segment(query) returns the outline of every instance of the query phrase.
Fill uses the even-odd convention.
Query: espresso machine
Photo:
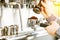
[[[33,4],[31,4],[32,1],[30,0],[28,2],[27,0],[5,0],[3,2],[1,2],[1,4],[0,4],[1,6],[0,7],[1,7],[1,13],[0,13],[0,33],[1,33],[1,36],[0,37],[3,37],[3,36],[6,37],[6,36],[10,36],[11,37],[10,39],[11,40],[12,37],[11,36],[15,36],[15,35],[18,35],[15,38],[19,36],[20,37],[21,34],[19,35],[20,32],[19,32],[19,30],[23,31],[23,26],[22,26],[22,18],[21,18],[22,16],[21,16],[21,9],[23,9],[24,6],[22,5],[27,4],[25,6],[30,9],[30,8],[33,8],[33,10],[35,13],[39,14],[41,10],[40,10],[40,7],[39,7],[40,5],[37,5],[35,6],[35,1],[33,1],[34,2]],[[35,37],[34,39],[31,40],[37,40],[37,39],[40,40],[39,38],[41,38],[39,37],[39,38],[36,37],[36,34],[34,33],[36,31],[36,28],[35,25],[38,25],[38,18],[34,16],[31,17],[30,18],[28,18],[27,22],[28,21],[27,24],[29,27],[31,27],[34,31],[33,33],[30,33],[28,32],[28,34],[24,34],[28,36],[25,37],[25,39],[22,39],[22,40],[25,40],[26,39],[27,40],[28,37],[33,36]],[[21,23],[20,26],[18,25],[18,22]],[[43,37],[41,40],[44,39],[45,40]],[[20,13],[17,13],[17,11]],[[27,3],[26,2],[27,1]],[[27,5],[29,5],[27,6]],[[36,9],[38,9],[36,10]],[[17,16],[19,16],[17,17]],[[17,18],[19,18],[17,19]],[[20,19],[18,20],[18,19]],[[19,27],[21,27],[19,28]],[[44,36],[44,37],[46,37]],[[8,38],[8,37],[6,39]],[[1,0],[2,1],[2,0]],[[33,7],[32,6],[33,6]],[[5,11],[4,10],[5,10]],[[4,12],[3,11],[4,11]],[[38,12],[38,13],[37,12]],[[23,14],[24,15],[24,14]],[[17,22],[18,21],[18,22]],[[40,23],[39,23],[40,24]],[[25,27],[25,26],[24,26]],[[39,26],[40,27],[40,26]],[[41,34],[40,34],[41,35]],[[4,39],[4,38],[3,38]],[[36,39],[35,38],[36,38]]]
[[[19,30],[23,30],[23,28],[22,28],[22,21],[21,20],[23,19],[21,18],[21,5],[20,5],[20,0],[0,0],[0,27],[2,27],[2,29],[0,30],[0,32],[2,34],[1,36],[9,36],[10,35],[10,32],[12,30],[12,32],[11,35],[18,35],[18,32]],[[19,22],[17,20],[19,20]],[[18,10],[18,13],[17,13]],[[19,19],[16,19],[19,18]],[[17,16],[17,15],[19,15]],[[11,25],[13,25],[11,26]],[[21,26],[19,27],[19,26]],[[19,24],[19,25],[18,25]],[[20,27],[21,27],[21,28]],[[5,31],[4,31],[5,30]],[[4,34],[3,34],[4,33]]]

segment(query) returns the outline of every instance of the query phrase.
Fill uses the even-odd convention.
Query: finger
[[[45,11],[45,8],[43,7],[41,7],[41,14],[46,18],[48,18],[48,16]]]
[[[44,8],[45,6],[46,8],[46,2],[45,4],[42,0],[41,3]]]
[[[44,0],[45,3],[51,0]]]
[[[48,18],[47,14],[45,14],[45,13],[42,8],[41,13],[45,18]]]
[[[45,8],[41,7],[41,11],[44,11],[44,9]]]
[[[44,0],[44,2],[47,2],[47,0]]]

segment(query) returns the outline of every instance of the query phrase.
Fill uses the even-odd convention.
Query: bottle
[[[28,26],[32,28],[32,29],[36,28],[34,26],[37,24],[38,18],[34,16],[33,16],[29,18],[28,19]]]

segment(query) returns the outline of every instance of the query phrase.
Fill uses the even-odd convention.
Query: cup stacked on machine
[[[0,36],[9,36],[14,35],[18,35],[18,25],[11,25],[9,26],[3,26],[5,27],[1,29],[0,32],[1,35]]]

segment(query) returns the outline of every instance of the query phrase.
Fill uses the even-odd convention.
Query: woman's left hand
[[[51,35],[55,36],[57,34],[55,34],[58,29],[59,28],[60,28],[59,24],[55,22],[51,22],[51,25],[46,27],[47,32]]]

